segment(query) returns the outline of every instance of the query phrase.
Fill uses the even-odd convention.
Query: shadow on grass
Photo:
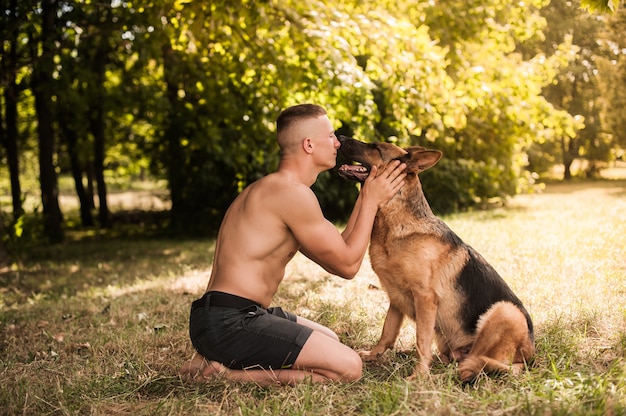
[[[179,276],[190,270],[200,270],[209,268],[212,262],[214,246],[213,240],[154,239],[141,237],[106,237],[71,240],[58,245],[33,247],[19,256],[19,260],[10,268],[0,271],[0,293],[5,304],[20,303],[29,297],[44,294],[49,296],[70,295],[89,288],[113,286],[130,286],[141,280],[148,280],[156,277]]]

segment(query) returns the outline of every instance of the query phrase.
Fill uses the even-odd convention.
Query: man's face
[[[314,147],[314,154],[318,162],[329,169],[335,166],[336,162],[337,151],[340,146],[333,127],[328,117],[324,115],[311,120],[311,129],[309,135],[311,142]]]

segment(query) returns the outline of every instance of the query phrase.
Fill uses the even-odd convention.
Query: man
[[[205,296],[193,302],[190,320],[190,335],[197,354],[179,370],[181,374],[193,377],[201,374],[205,379],[217,376],[236,381],[252,381],[262,385],[275,384],[293,384],[306,379],[317,382],[358,380],[362,374],[362,361],[356,352],[340,342],[338,336],[329,328],[278,308],[268,308],[284,276],[286,266],[298,250],[329,272],[346,279],[352,279],[359,270],[367,248],[374,219],[379,206],[385,203],[404,185],[405,165],[395,162],[378,176],[375,167],[362,188],[343,234],[324,218],[318,200],[310,188],[320,173],[335,166],[339,144],[330,121],[322,107],[309,103],[286,108],[277,118],[277,139],[281,154],[278,170],[251,184],[234,200],[225,215],[217,237],[212,271]]]

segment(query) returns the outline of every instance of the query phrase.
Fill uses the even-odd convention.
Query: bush
[[[469,209],[485,203],[489,200],[496,198],[500,200],[515,193],[516,183],[516,178],[504,171],[503,167],[499,166],[494,162],[488,162],[463,159],[452,160],[443,158],[436,166],[420,175],[421,180],[425,194],[433,211],[438,214],[445,214]]]

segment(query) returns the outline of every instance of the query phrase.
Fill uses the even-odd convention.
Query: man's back
[[[233,293],[254,300],[267,307],[284,275],[286,265],[298,250],[299,245],[291,231],[286,224],[284,218],[290,209],[298,209],[294,204],[293,194],[312,191],[303,185],[292,182],[279,173],[273,173],[250,185],[235,199],[224,217],[218,236],[212,275],[208,289]]]

